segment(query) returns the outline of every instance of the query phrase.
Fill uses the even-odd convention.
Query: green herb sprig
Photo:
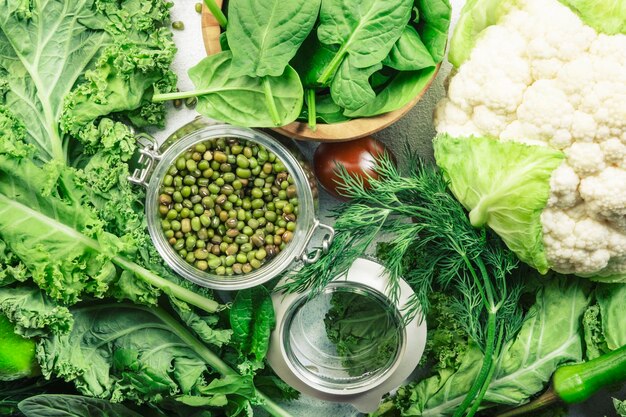
[[[522,313],[518,306],[521,288],[510,275],[518,266],[518,259],[496,236],[486,229],[473,227],[464,208],[448,190],[448,184],[443,173],[414,155],[409,155],[409,175],[402,176],[391,159],[386,155],[376,162],[377,178],[368,177],[369,189],[362,178],[350,175],[343,167],[339,171],[339,191],[353,201],[340,207],[335,213],[335,241],[328,253],[316,263],[289,274],[290,281],[281,289],[291,292],[310,290],[315,294],[335,278],[346,273],[354,261],[366,251],[381,231],[389,236],[383,263],[388,270],[392,294],[397,297],[401,277],[407,281],[416,293],[405,308],[410,318],[428,310],[428,294],[434,289],[442,289],[456,293],[454,308],[470,337],[481,347],[485,357],[480,373],[463,402],[458,408],[455,417],[464,415],[473,416],[480,405],[496,367],[495,359],[510,336],[518,330],[522,320]]]

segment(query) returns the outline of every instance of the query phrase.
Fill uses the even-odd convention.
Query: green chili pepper
[[[603,388],[626,381],[626,345],[618,349],[587,362],[559,367],[554,373],[551,387],[543,394],[528,404],[518,407],[500,414],[496,417],[512,417],[526,415],[536,415],[537,411],[558,402],[569,404],[584,402]]]

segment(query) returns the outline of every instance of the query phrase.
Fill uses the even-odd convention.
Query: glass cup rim
[[[158,252],[170,268],[183,277],[201,286],[219,290],[238,290],[248,288],[265,283],[278,275],[286,269],[305,252],[310,234],[315,227],[315,201],[304,169],[292,152],[278,140],[263,132],[251,129],[222,124],[206,125],[186,134],[171,144],[165,142],[168,146],[159,157],[158,163],[154,168],[148,183],[145,208],[149,234]],[[197,269],[178,256],[167,241],[160,227],[157,199],[160,186],[169,166],[183,153],[189,148],[199,142],[219,138],[234,138],[247,140],[261,145],[275,154],[294,178],[299,202],[299,213],[293,240],[272,260],[258,269],[247,274],[230,276],[221,276]]]

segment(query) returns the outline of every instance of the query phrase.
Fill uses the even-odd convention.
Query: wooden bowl
[[[306,122],[297,121],[285,126],[273,129],[283,135],[302,140],[309,140],[327,142],[338,141],[348,141],[371,135],[391,125],[407,114],[423,96],[432,84],[440,68],[440,63],[431,79],[421,92],[406,105],[397,110],[377,116],[357,119],[333,124],[322,124],[318,123],[315,131],[311,130]],[[221,52],[220,40],[221,28],[218,22],[203,3],[202,20],[202,31],[205,48],[208,56]],[[216,0],[217,4],[222,8],[223,0]]]

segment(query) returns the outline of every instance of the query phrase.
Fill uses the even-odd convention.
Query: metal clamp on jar
[[[384,268],[378,263],[364,259],[358,259],[345,276],[337,277],[319,294],[312,297],[308,293],[290,294],[275,293],[273,297],[277,326],[272,334],[268,360],[271,366],[280,378],[304,394],[327,401],[350,403],[365,414],[375,411],[384,395],[400,386],[416,368],[424,351],[426,339],[426,323],[422,316],[407,317],[403,307],[407,305],[414,293],[405,281],[400,281],[400,292],[395,303],[390,293],[390,283]]]
[[[148,135],[139,135],[138,139],[142,146],[138,162],[139,167],[129,179],[133,183],[147,188],[145,207],[149,233],[159,253],[170,267],[181,276],[199,285],[220,290],[238,290],[262,284],[279,275],[296,261],[307,263],[315,262],[329,246],[334,236],[334,230],[316,219],[317,187],[313,174],[304,167],[304,158],[297,158],[297,148],[287,140],[277,139],[259,131],[222,124],[214,124],[202,117],[176,131],[163,145],[159,146]],[[290,230],[289,243],[281,246],[280,252],[272,257],[248,260],[259,266],[251,270],[237,271],[226,275],[224,271],[232,271],[236,256],[222,253],[210,253],[205,245],[225,240],[233,248],[243,247],[244,243],[235,244],[235,234],[240,238],[239,243],[254,236],[243,232],[243,228],[248,226],[251,219],[242,215],[240,219],[234,218],[231,222],[232,233],[223,223],[218,226],[218,214],[203,203],[194,204],[205,212],[191,213],[185,210],[182,221],[175,220],[176,232],[183,241],[185,230],[189,235],[189,223],[199,225],[192,217],[200,216],[204,223],[196,228],[205,231],[210,230],[210,235],[200,248],[195,246],[188,251],[184,249],[177,252],[172,237],[168,238],[164,229],[164,214],[158,212],[163,202],[159,201],[163,188],[164,178],[172,172],[172,168],[180,157],[198,144],[221,140],[234,143],[240,141],[265,150],[282,163],[281,169],[291,177],[290,184],[295,187],[297,195],[297,220],[294,231]],[[308,247],[317,230],[325,232],[321,247],[311,254]],[[199,251],[202,256],[202,262],[194,266],[193,261],[182,256],[181,252]],[[203,179],[210,186],[223,181],[216,174]],[[215,269],[206,268],[207,260],[222,263]],[[264,195],[257,200],[270,203],[271,196]],[[265,250],[260,246],[257,253],[265,255]],[[266,208],[258,207],[259,216]],[[244,257],[253,251],[241,252]],[[183,223],[184,230],[180,231],[179,223]],[[209,225],[207,219],[217,223]],[[207,156],[205,162],[212,162]],[[274,213],[283,214],[280,209]],[[199,181],[203,177],[196,175]]]

